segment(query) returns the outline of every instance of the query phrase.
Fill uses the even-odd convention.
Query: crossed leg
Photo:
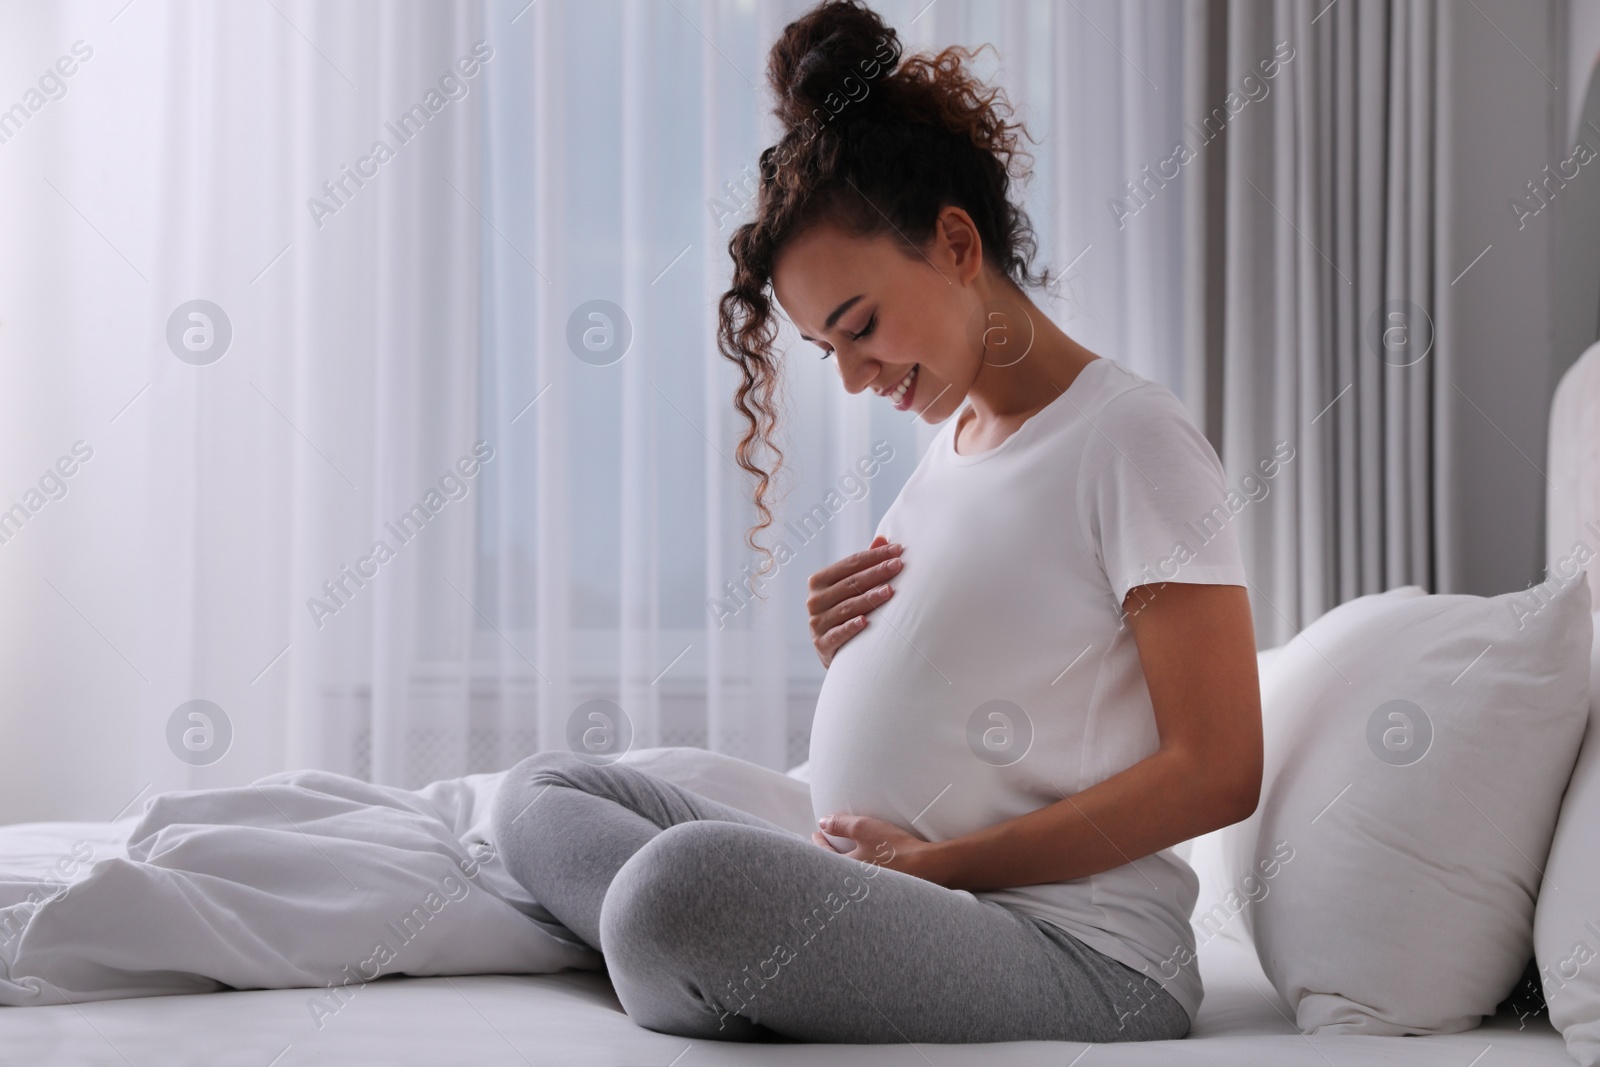
[[[634,1021],[650,1029],[689,1037],[855,1043],[1008,1041],[1037,1039],[1105,1042],[1183,1038],[1190,1023],[1180,1004],[1148,977],[1089,948],[1062,930],[972,894],[827,851],[798,834],[625,765],[594,765],[573,753],[529,756],[509,772],[495,804],[494,830],[508,868],[546,909],[604,957],[619,999]]]

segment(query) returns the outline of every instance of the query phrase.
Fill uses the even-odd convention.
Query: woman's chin
[[[949,384],[941,381],[931,375],[924,369],[919,369],[908,403],[903,410],[906,414],[913,415],[930,424],[937,424],[955,412],[957,406],[951,406],[950,401],[954,390]]]
[[[929,424],[938,425],[952,416],[960,409],[964,394],[957,395],[955,388],[940,386],[946,390],[933,401],[918,405],[917,416]]]

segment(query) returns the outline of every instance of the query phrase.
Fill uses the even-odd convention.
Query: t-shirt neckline
[[[1070,384],[1052,401],[1030,416],[1012,433],[997,446],[975,454],[962,454],[956,451],[956,442],[961,418],[971,405],[964,405],[953,417],[952,427],[945,448],[946,458],[956,466],[968,466],[985,460],[1010,448],[1013,442],[1025,434],[1036,431],[1036,425],[1048,415],[1054,418],[1055,410],[1066,405],[1067,399],[1096,365],[1103,363],[1109,364],[1114,362],[1106,357],[1096,357],[1081,369]]]

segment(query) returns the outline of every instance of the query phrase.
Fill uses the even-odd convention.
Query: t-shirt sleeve
[[[1247,585],[1235,522],[1249,498],[1226,487],[1223,468],[1213,448],[1188,417],[1187,411],[1174,395],[1154,383],[1145,383],[1113,398],[1093,415],[1078,480],[1079,510],[1085,538],[1097,554],[1119,608],[1133,587],[1161,582]]]

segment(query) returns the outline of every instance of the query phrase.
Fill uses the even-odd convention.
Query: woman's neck
[[[1083,368],[1098,357],[1068,336],[1022,291],[1009,283],[992,287],[977,331],[985,340],[981,366],[966,396],[975,414],[974,430],[981,436],[988,427],[1018,424],[1059,397]]]

